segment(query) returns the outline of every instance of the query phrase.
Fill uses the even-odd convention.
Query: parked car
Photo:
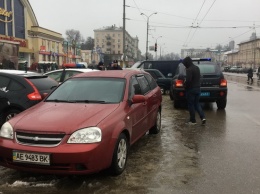
[[[92,70],[93,69],[79,68],[65,68],[61,69],[50,71],[44,74],[45,75],[47,75],[55,80],[60,83],[72,76],[77,75],[77,74],[85,72],[97,71],[99,71],[94,69]]]
[[[79,74],[66,80],[62,83],[40,103],[16,116],[4,124],[0,131],[0,165],[19,170],[43,173],[60,174],[87,174],[96,172],[109,168],[114,175],[118,175],[122,173],[126,167],[129,151],[129,147],[147,133],[158,134],[161,129],[161,109],[162,97],[160,89],[149,73],[138,70],[113,70],[109,71],[96,71]]]
[[[155,69],[144,69],[144,70],[152,75],[152,76],[156,81],[158,86],[161,88],[162,94],[167,94],[165,93],[169,92],[171,84],[171,80],[173,79],[169,78],[166,78],[159,70]]]
[[[227,95],[228,91],[227,84],[227,80],[225,79],[220,67],[218,64],[208,61],[200,61],[203,59],[197,59],[192,62],[200,68],[201,78],[201,93],[200,102],[216,102],[218,109],[225,109],[227,102]],[[176,73],[173,78],[170,90],[170,97],[174,104],[174,108],[180,108],[181,104],[186,103],[186,97],[184,85],[185,84],[186,70],[184,64],[180,63],[177,69]]]
[[[40,74],[33,72],[27,72],[19,70],[0,70],[0,97],[1,101],[0,116],[0,126],[6,121],[13,117],[17,114],[40,102],[44,97],[48,93],[59,84],[59,83],[45,75]]]
[[[172,78],[172,77],[175,73],[179,63],[180,63],[180,60],[174,60],[164,61],[166,60],[160,61],[152,61],[146,60],[148,61],[139,61],[134,64],[131,68],[150,69],[156,69],[160,71],[164,76],[168,78]]]

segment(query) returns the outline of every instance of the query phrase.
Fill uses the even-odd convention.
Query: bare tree
[[[84,40],[84,39],[80,32],[78,30],[70,29],[68,31],[67,29],[65,33],[66,35],[66,40],[71,43],[75,42],[73,43],[75,44],[80,44],[85,41]]]

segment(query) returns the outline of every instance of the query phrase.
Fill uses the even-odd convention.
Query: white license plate
[[[50,165],[50,154],[33,153],[23,152],[17,151],[13,151],[13,161],[16,162],[32,163],[37,164],[46,165]]]

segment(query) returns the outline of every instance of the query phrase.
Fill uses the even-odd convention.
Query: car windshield
[[[196,65],[199,67],[201,75],[202,74],[219,74],[220,72],[220,67],[218,65],[210,63],[200,63],[199,65],[195,64]],[[177,74],[183,75],[186,76],[186,70],[185,66],[181,63],[179,66]]]
[[[79,103],[118,103],[122,100],[124,92],[125,86],[125,79],[109,78],[75,78],[66,81],[51,94],[45,101],[52,102],[58,102]]]

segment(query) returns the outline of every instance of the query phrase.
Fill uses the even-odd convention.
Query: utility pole
[[[125,0],[123,0],[123,66],[125,69],[125,54],[126,56],[125,49],[125,18],[126,20],[125,15]]]

